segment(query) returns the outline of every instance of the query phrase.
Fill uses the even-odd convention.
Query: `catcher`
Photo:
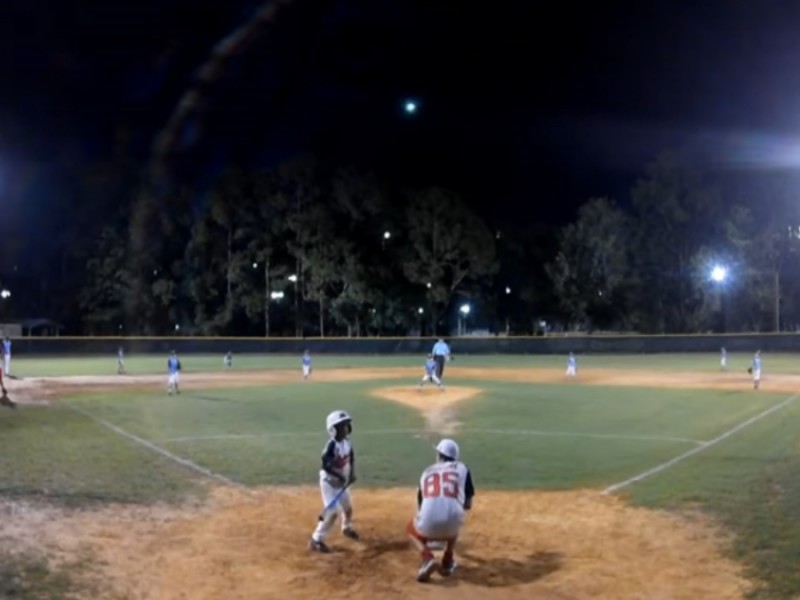
[[[442,576],[449,576],[455,571],[454,550],[466,511],[470,510],[475,492],[470,472],[467,466],[459,461],[460,450],[457,443],[450,439],[442,439],[436,447],[437,462],[426,469],[421,475],[417,498],[418,510],[416,517],[407,524],[407,533],[413,544],[423,558],[416,577],[417,581],[427,582],[437,569]],[[445,542],[445,549],[440,567],[437,563],[431,550],[434,542]]]

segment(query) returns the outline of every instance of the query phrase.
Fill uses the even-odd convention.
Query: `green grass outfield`
[[[694,354],[578,355],[578,368],[606,368],[668,371],[719,372],[719,354]],[[23,377],[115,374],[117,369],[116,355],[100,356],[62,357],[39,357],[13,356],[11,371],[14,375]],[[455,355],[451,366],[499,368],[566,368],[566,357],[554,355]],[[312,356],[314,369],[374,367],[421,367],[425,359],[425,355],[335,355],[317,354]],[[233,370],[274,369],[300,369],[300,357],[281,354],[243,354],[234,356]],[[131,374],[165,373],[167,356],[129,354],[125,359],[126,371]],[[800,354],[763,354],[763,365],[765,376],[770,372],[800,375]],[[180,356],[184,370],[188,372],[223,371],[222,355],[186,354]],[[745,371],[752,361],[752,354],[728,353],[728,367],[730,371]]]
[[[637,504],[678,510],[705,508],[736,534],[734,552],[750,568],[750,575],[764,581],[754,598],[794,598],[800,591],[800,574],[795,565],[800,552],[800,403],[787,394],[755,392],[746,385],[739,391],[587,386],[574,382],[540,384],[470,380],[464,384],[483,388],[483,394],[457,405],[461,450],[480,488],[569,489],[591,487],[599,491],[658,467],[664,470],[619,490]],[[0,410],[0,495],[15,498],[41,498],[77,507],[109,502],[172,502],[205,493],[203,483],[214,477],[246,486],[316,483],[320,452],[325,441],[324,416],[334,408],[345,408],[354,415],[354,441],[361,486],[412,486],[431,456],[431,439],[424,434],[424,417],[412,408],[373,397],[369,390],[383,386],[412,385],[416,382],[393,378],[380,381],[325,383],[299,381],[252,388],[187,390],[179,396],[123,389],[68,398],[49,407],[23,406],[17,411]],[[579,356],[579,368],[596,368],[719,371],[717,355]],[[112,357],[14,359],[12,370],[19,376],[114,374],[117,361]],[[519,356],[458,356],[454,366],[563,368],[565,357]],[[418,356],[369,357],[315,356],[316,369],[419,365]],[[234,369],[299,368],[299,356],[236,356]],[[799,356],[765,355],[764,372],[800,373]],[[131,356],[126,362],[131,373],[163,372],[164,357]],[[182,356],[186,371],[222,370],[222,356]],[[730,355],[731,369],[746,369],[750,356]],[[669,461],[686,455],[671,467]]]

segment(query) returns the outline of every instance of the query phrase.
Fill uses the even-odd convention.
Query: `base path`
[[[457,380],[461,383],[484,381],[544,383],[567,383],[577,385],[703,389],[752,390],[752,382],[746,372],[688,372],[606,369],[580,370],[577,377],[567,379],[562,369],[545,369],[448,367],[448,381]],[[182,390],[245,387],[296,382],[308,385],[330,382],[367,381],[404,378],[414,381],[418,380],[419,368],[384,368],[320,369],[314,372],[312,381],[303,382],[298,370],[263,370],[210,373],[202,372],[182,374]],[[110,375],[106,376],[85,376],[29,378],[8,381],[9,391],[22,397],[23,401],[34,391],[40,400],[87,392],[166,389],[166,375]],[[763,392],[795,393],[800,387],[800,375],[780,374],[768,374],[762,379],[761,388]],[[429,393],[435,388],[427,388],[425,393]],[[448,387],[448,392],[455,388]]]

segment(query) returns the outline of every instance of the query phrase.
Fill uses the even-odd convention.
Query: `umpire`
[[[432,350],[432,354],[436,363],[436,372],[437,376],[441,381],[443,374],[445,362],[450,356],[450,348],[447,343],[445,343],[443,339],[439,339],[434,345]]]

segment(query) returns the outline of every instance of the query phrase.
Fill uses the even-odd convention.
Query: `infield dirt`
[[[724,556],[728,538],[702,515],[682,515],[628,506],[623,498],[601,495],[596,489],[561,492],[506,492],[481,490],[477,480],[478,493],[457,550],[459,568],[454,576],[425,585],[413,581],[419,558],[403,536],[404,525],[413,515],[416,497],[413,489],[370,490],[353,487],[355,521],[363,540],[354,543],[335,532],[329,540],[334,550],[330,555],[312,554],[305,548],[322,503],[315,487],[258,489],[251,492],[215,487],[207,504],[181,508],[108,506],[103,509],[77,512],[10,501],[0,503],[3,522],[0,544],[18,551],[34,545],[58,560],[85,550],[95,557],[104,582],[129,600],[194,600],[295,598],[301,600],[323,597],[362,600],[377,598],[478,598],[482,600],[539,599],[742,599],[749,588],[739,565]],[[480,387],[450,387],[443,394],[433,388],[419,394],[412,384],[409,388],[378,388],[373,395],[417,407],[427,414],[430,430],[444,433],[457,430],[457,402],[480,395]],[[575,384],[695,387],[747,386],[746,377],[644,372],[603,371],[581,372]],[[163,377],[108,377],[104,378],[70,378],[14,382],[12,391],[28,401],[52,401],[72,393],[130,386],[142,387],[163,386]],[[184,378],[184,388],[266,384],[298,378],[295,372],[254,372],[245,374],[190,374]],[[467,380],[564,381],[562,371],[450,368],[447,376]],[[405,375],[398,369],[317,371],[315,381],[375,380]],[[772,378],[761,385],[790,383]],[[407,371],[412,382],[419,375],[416,369]]]

